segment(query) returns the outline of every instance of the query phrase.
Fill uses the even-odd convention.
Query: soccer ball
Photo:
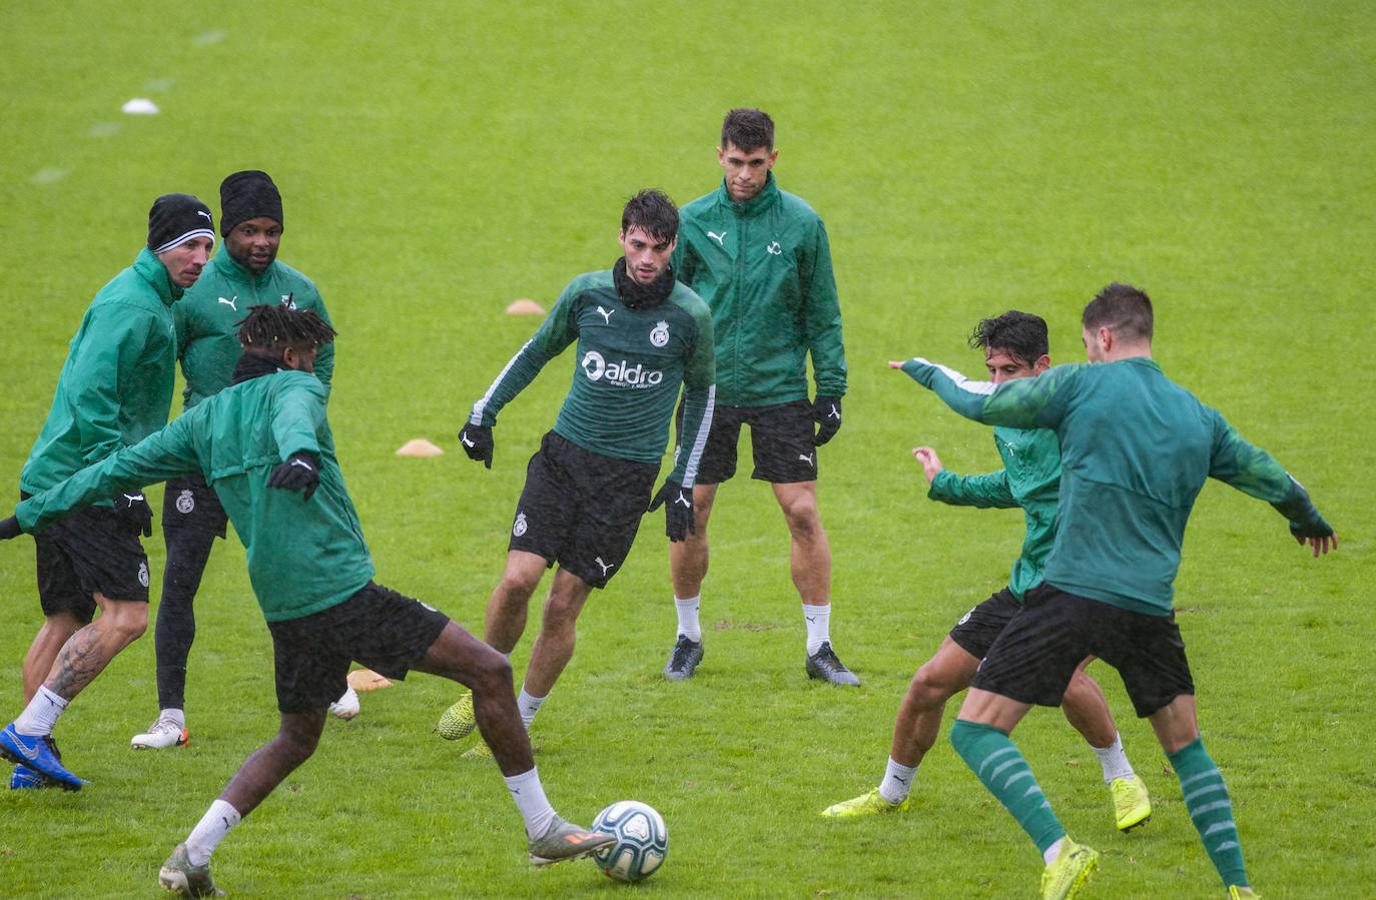
[[[662,816],[649,805],[637,801],[623,800],[609,805],[598,814],[591,826],[591,830],[616,835],[617,842],[596,852],[593,856],[594,861],[608,877],[625,882],[636,882],[648,878],[661,866],[667,854],[668,832]]]

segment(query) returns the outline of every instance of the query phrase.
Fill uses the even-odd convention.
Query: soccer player
[[[178,355],[185,378],[184,409],[190,409],[229,384],[241,351],[237,335],[238,325],[251,307],[264,304],[284,304],[315,311],[329,324],[330,319],[313,281],[276,258],[284,223],[281,195],[268,173],[250,170],[231,173],[220,185],[222,245],[196,283],[173,309],[178,339]],[[154,724],[130,741],[134,749],[157,749],[185,745],[189,739],[184,710],[187,659],[195,636],[194,600],[215,539],[226,537],[227,518],[214,492],[197,472],[168,482],[164,496],[162,528],[168,554],[155,626],[156,680],[160,712]],[[333,343],[323,345],[313,372],[328,388],[333,368]],[[358,712],[357,695],[350,689],[331,710],[350,714]]]
[[[87,465],[147,436],[167,422],[175,382],[176,338],[171,306],[197,281],[213,247],[215,231],[209,207],[186,193],[159,196],[150,209],[147,244],[134,261],[96,294],[70,344],[48,418],[20,475],[21,497],[39,493]],[[33,761],[59,757],[50,733],[63,710],[123,649],[143,634],[147,626],[149,569],[139,536],[151,536],[152,511],[140,491],[119,492],[35,537],[38,591],[45,619],[22,663],[25,709],[0,735],[0,750],[16,762],[9,784],[12,790],[50,785]],[[69,773],[58,782],[67,790],[80,790],[81,780]]]
[[[401,679],[412,669],[458,681],[472,688],[478,725],[490,744],[526,826],[531,864],[541,866],[585,855],[614,840],[610,835],[587,832],[559,818],[544,794],[515,705],[509,664],[498,654],[434,608],[373,583],[374,568],[339,468],[326,413],[326,389],[311,373],[320,346],[329,342],[335,333],[315,312],[270,304],[251,308],[239,332],[245,352],[234,369],[234,385],[206,398],[162,430],[20,503],[14,516],[0,523],[0,538],[51,529],[61,516],[111,493],[197,471],[210,483],[245,546],[251,582],[273,638],[276,684],[281,721],[279,733],[247,759],[184,842],[179,844],[159,872],[162,886],[187,896],[218,895],[209,870],[210,855],[227,832],[261,803],[282,780],[313,754],[323,729],[327,706],[341,694],[350,662],[355,659],[388,676]],[[33,764],[54,779],[71,777],[54,758],[42,757]]]
[[[1039,583],[1055,529],[1060,456],[1055,434],[1045,429],[996,428],[993,436],[1005,468],[978,476],[957,476],[944,468],[935,450],[926,446],[913,450],[930,485],[928,497],[951,505],[1023,509],[1027,529],[1021,554],[1013,563],[1009,585],[966,613],[943,641],[936,654],[917,671],[902,702],[895,725],[890,758],[878,787],[863,795],[828,807],[822,816],[850,817],[909,808],[908,796],[918,766],[936,741],[947,699],[968,687],[989,647],[1019,610],[1027,590]],[[1123,752],[1121,740],[1100,688],[1084,671],[1088,659],[1077,668],[1061,704],[1066,717],[1085,738],[1098,759],[1115,808],[1115,825],[1124,832],[1143,824],[1151,814],[1149,795]],[[978,322],[969,344],[984,351],[985,364],[993,384],[1041,375],[1050,365],[1048,331],[1043,318],[1016,310]]]
[[[679,229],[678,211],[664,193],[647,189],[632,197],[623,210],[619,239],[625,254],[611,269],[579,275],[566,287],[541,327],[508,363],[472,410],[458,437],[468,455],[490,467],[493,459],[493,429],[498,413],[555,357],[577,340],[574,379],[554,425],[529,463],[525,486],[517,504],[505,569],[487,604],[484,639],[508,656],[524,632],[529,600],[547,568],[557,565],[518,702],[527,729],[574,652],[576,621],[593,588],[604,588],[623,566],[644,512],[666,505],[666,533],[671,542],[681,542],[693,528],[693,486],[713,411],[713,343],[711,313],[699,297],[676,280],[669,264]],[[650,498],[682,386],[682,448],[661,489]],[[443,714],[436,730],[446,739],[460,739],[472,731],[471,697],[465,694]],[[465,754],[482,757],[485,750],[480,743]]]
[[[1186,808],[1231,898],[1252,897],[1227,789],[1199,734],[1192,677],[1171,605],[1184,530],[1196,496],[1209,476],[1271,503],[1288,521],[1291,535],[1316,556],[1337,548],[1338,539],[1299,484],[1268,453],[1245,442],[1223,417],[1167,378],[1152,357],[1153,308],[1145,292],[1117,282],[1104,288],[1082,312],[1083,338],[1090,364],[1055,367],[1038,377],[991,386],[977,386],[950,370],[917,357],[903,364],[903,370],[964,416],[989,424],[1055,430],[1061,449],[1062,471],[1056,532],[1041,585],[1026,594],[1024,607],[993,644],[976,675],[950,735],[957,752],[1032,838],[1047,864],[1042,879],[1043,897],[1072,897],[1098,866],[1098,853],[1069,839],[1009,735],[1032,705],[1057,705],[1080,662],[1091,653],[1118,670],[1139,716],[1148,718],[1180,781]]]
[[[676,644],[663,671],[672,681],[690,678],[705,654],[699,615],[701,591],[709,560],[707,528],[718,486],[734,476],[741,425],[750,426],[754,463],[753,477],[770,483],[789,530],[792,580],[801,598],[806,631],[806,675],[836,684],[859,685],[859,679],[842,664],[832,649],[829,630],[831,554],[817,506],[818,447],[828,442],[840,427],[846,372],[839,306],[825,227],[818,216],[800,197],[781,191],[771,171],[778,157],[772,119],[759,109],[733,109],[726,115],[716,156],[725,176],[719,189],[683,207],[682,239],[673,259],[676,277],[704,298],[712,310],[716,339],[718,403],[694,494],[695,527],[684,542],[670,544],[670,566],[678,619]],[[816,397],[808,402],[807,360],[810,355],[816,383]]]

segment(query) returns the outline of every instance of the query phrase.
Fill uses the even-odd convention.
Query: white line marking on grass
[[[100,138],[110,137],[118,133],[121,129],[121,125],[113,122],[99,122],[92,126],[89,132],[90,136]]]
[[[226,33],[221,30],[214,30],[198,35],[193,42],[196,46],[206,46],[218,43],[224,40]]]
[[[145,84],[144,88],[147,93],[165,93],[171,90],[175,83],[175,79],[170,78],[163,78],[149,79]]]
[[[49,184],[54,183],[63,179],[69,174],[68,170],[56,168],[44,168],[35,173],[31,178],[31,181],[36,184]]]

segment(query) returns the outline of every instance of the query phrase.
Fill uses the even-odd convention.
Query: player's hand
[[[936,451],[930,447],[922,447],[914,448],[912,452],[917,461],[922,465],[925,477],[929,484],[935,479],[936,475],[942,471],[944,467]]]
[[[116,513],[122,520],[132,528],[136,529],[145,537],[152,537],[152,530],[153,512],[142,492],[126,493],[116,495],[113,501],[113,506]]]
[[[273,469],[267,483],[267,487],[292,491],[303,490],[303,499],[309,501],[319,484],[318,463],[313,454],[303,451],[293,454]]]
[[[672,480],[667,480],[651,501],[647,511],[652,512],[662,504],[666,504],[666,534],[671,542],[686,540],[687,535],[695,532],[695,518],[693,504],[692,490]]]
[[[817,396],[813,403],[812,416],[818,427],[814,440],[814,446],[820,446],[826,444],[839,430],[842,423],[841,398],[832,396]]]
[[[465,425],[458,434],[458,438],[467,456],[474,461],[482,461],[487,469],[491,469],[494,452],[494,441],[492,433],[492,427],[487,425],[474,425],[470,423]]]
[[[1339,543],[1338,535],[1330,530],[1328,534],[1317,536],[1307,536],[1297,533],[1292,525],[1292,533],[1301,546],[1308,544],[1312,549],[1313,558],[1317,558],[1322,554],[1326,554],[1331,550],[1337,550]]]
[[[0,540],[8,540],[18,537],[22,532],[16,517],[12,515],[0,521]]]

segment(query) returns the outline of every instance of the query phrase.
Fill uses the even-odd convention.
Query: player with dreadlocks
[[[316,750],[329,704],[342,693],[350,662],[355,660],[387,676],[400,679],[413,669],[458,681],[472,691],[476,718],[526,824],[531,864],[540,866],[589,854],[615,839],[564,822],[545,797],[515,702],[510,665],[504,657],[432,607],[373,583],[374,571],[353,504],[345,490],[326,416],[325,387],[311,374],[319,347],[333,339],[336,332],[313,312],[266,305],[254,308],[240,326],[243,352],[230,387],[210,397],[147,439],[20,503],[15,516],[0,523],[0,538],[35,532],[69,512],[120,490],[199,472],[216,493],[246,548],[250,579],[273,638],[280,725],[277,735],[249,757],[160,872],[162,885],[189,897],[215,894],[208,859],[220,839]],[[63,771],[42,772],[52,778],[70,777]]]

